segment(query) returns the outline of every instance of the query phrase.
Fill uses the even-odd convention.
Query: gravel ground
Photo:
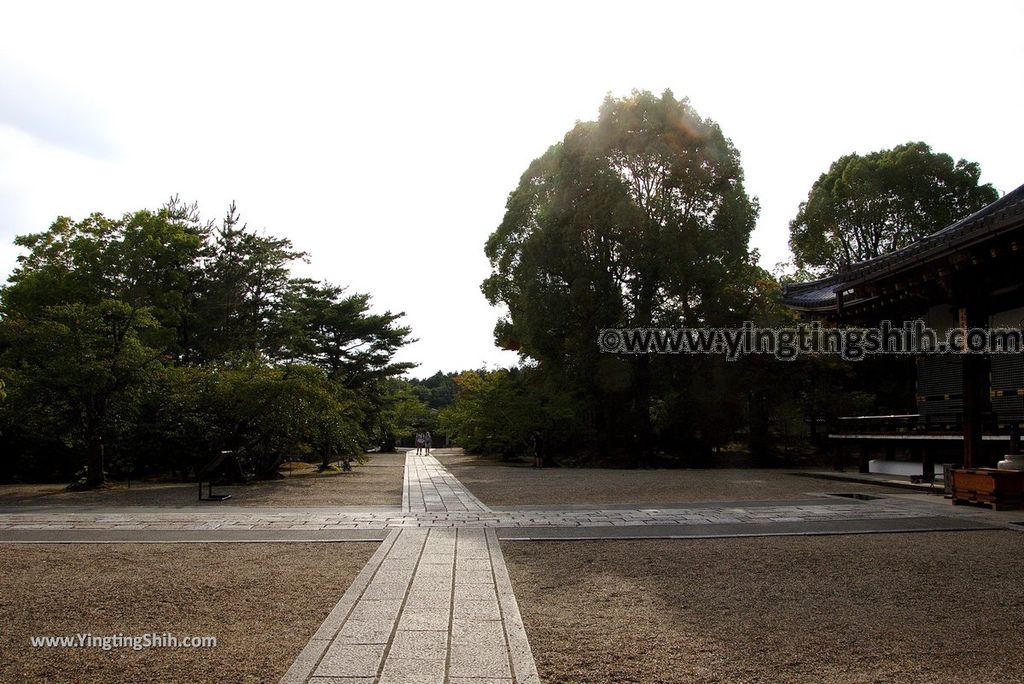
[[[370,454],[367,464],[355,465],[350,473],[337,472],[322,475],[306,464],[295,464],[289,476],[289,467],[282,468],[285,479],[255,482],[246,485],[215,487],[214,492],[231,494],[231,505],[310,507],[355,505],[362,506],[401,506],[405,454]],[[134,482],[129,485],[121,484],[100,491],[66,492],[63,485],[0,485],[0,506],[113,506],[132,505],[155,506],[189,506],[197,504],[196,484],[155,484]]]
[[[437,457],[476,496],[486,504],[496,506],[635,503],[640,504],[662,504],[704,501],[779,500],[807,498],[808,492],[838,492],[893,493],[894,489],[870,485],[813,479],[789,475],[786,470],[762,469],[654,469],[648,470],[573,468],[547,468],[539,470],[521,464],[503,464],[495,460],[456,454],[443,454]]]
[[[6,545],[0,549],[0,682],[189,682],[277,682],[376,548],[376,544],[338,543],[326,544],[41,545]],[[167,632],[179,636],[217,636],[216,648],[130,650],[30,648],[30,635],[117,634],[136,635]]]
[[[573,542],[507,542],[502,545],[542,680],[548,684],[562,683],[777,682],[1023,682],[1024,670],[1024,536],[1014,531],[734,539]]]

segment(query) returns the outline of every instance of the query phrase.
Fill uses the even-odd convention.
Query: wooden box
[[[954,505],[966,502],[986,504],[997,510],[1024,508],[1024,471],[1001,470],[990,468],[974,468],[966,469],[958,468],[952,470],[952,501]]]

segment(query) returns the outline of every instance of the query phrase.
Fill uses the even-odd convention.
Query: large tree
[[[813,185],[808,196],[790,225],[790,244],[797,266],[817,274],[836,272],[854,263],[905,247],[924,236],[946,227],[997,199],[999,193],[989,184],[980,184],[980,166],[962,159],[955,162],[949,155],[934,152],[924,142],[912,142],[865,155],[851,154],[839,158]]]
[[[208,232],[207,263],[194,287],[192,324],[194,331],[190,337],[189,358],[201,361],[222,359],[235,354],[262,351],[273,345],[273,332],[283,307],[283,300],[291,284],[290,267],[293,262],[307,258],[305,253],[295,250],[290,240],[258,233],[242,222],[233,202],[220,224]]]
[[[678,100],[667,90],[659,97],[645,91],[603,101],[598,121],[580,123],[529,167],[508,199],[505,217],[484,248],[493,268],[482,289],[492,304],[505,304],[509,313],[495,328],[498,343],[539,361],[542,369],[561,378],[578,392],[580,407],[601,449],[618,444],[635,453],[648,454],[653,446],[652,394],[657,373],[647,355],[630,358],[601,356],[596,343],[596,330],[605,327],[718,325],[743,320],[758,297],[756,256],[747,247],[758,211],[757,203],[746,195],[738,152],[714,121],[700,117],[686,99]]]
[[[329,377],[351,388],[365,386],[379,379],[398,376],[415,365],[407,362],[394,362],[393,357],[398,349],[410,342],[411,328],[396,324],[404,314],[387,311],[378,314],[371,311],[370,295],[363,293],[347,294],[344,288],[305,279],[293,279],[288,282],[279,305],[280,313],[271,329],[269,347],[271,355],[280,360],[291,361],[297,360],[315,365],[325,370]]]
[[[175,330],[186,310],[187,270],[199,255],[204,237],[198,227],[182,219],[183,208],[176,201],[157,212],[139,211],[114,220],[97,213],[77,222],[61,217],[45,232],[18,237],[16,243],[28,250],[0,295],[0,359],[14,391],[14,400],[4,409],[28,423],[57,433],[38,438],[54,437],[88,456],[88,484],[96,485],[104,479],[104,442],[110,443],[123,433],[147,380],[175,346]]]

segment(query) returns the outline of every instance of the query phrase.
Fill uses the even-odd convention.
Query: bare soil
[[[549,683],[625,683],[867,682],[927,682],[1024,682],[1024,534],[1008,531],[735,539],[568,542],[506,542],[502,545],[542,681]]]
[[[190,684],[205,682],[277,682],[339,599],[378,545],[370,543],[336,543],[332,544],[0,545],[0,682],[186,682]],[[162,634],[166,632],[176,636],[216,636],[215,648],[134,650],[130,649],[31,648],[30,636],[92,634],[96,636]]]
[[[356,506],[401,506],[405,454],[368,454],[366,464],[354,464],[351,472],[334,471],[320,474],[312,465],[299,463],[281,468],[282,479],[256,482],[235,486],[216,486],[213,491],[232,495],[230,503],[234,505],[299,507]],[[197,503],[197,485],[193,483],[131,483],[113,483],[109,488],[92,491],[68,492],[63,484],[37,485],[0,485],[0,506],[191,506]]]

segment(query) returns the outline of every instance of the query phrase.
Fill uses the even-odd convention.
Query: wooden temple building
[[[857,263],[830,278],[785,286],[782,300],[804,318],[842,327],[875,326],[886,319],[898,327],[905,321],[921,320],[941,335],[953,328],[1020,328],[1024,319],[1024,185],[979,211],[900,250]],[[1024,421],[1024,354],[917,354],[916,413],[898,416],[864,416],[842,419],[829,428],[829,444],[837,454],[861,453],[861,468],[867,470],[867,454],[899,457],[923,465],[923,476],[930,478],[936,463],[950,463],[967,468],[994,465],[1010,451],[1015,451],[1017,430]]]

